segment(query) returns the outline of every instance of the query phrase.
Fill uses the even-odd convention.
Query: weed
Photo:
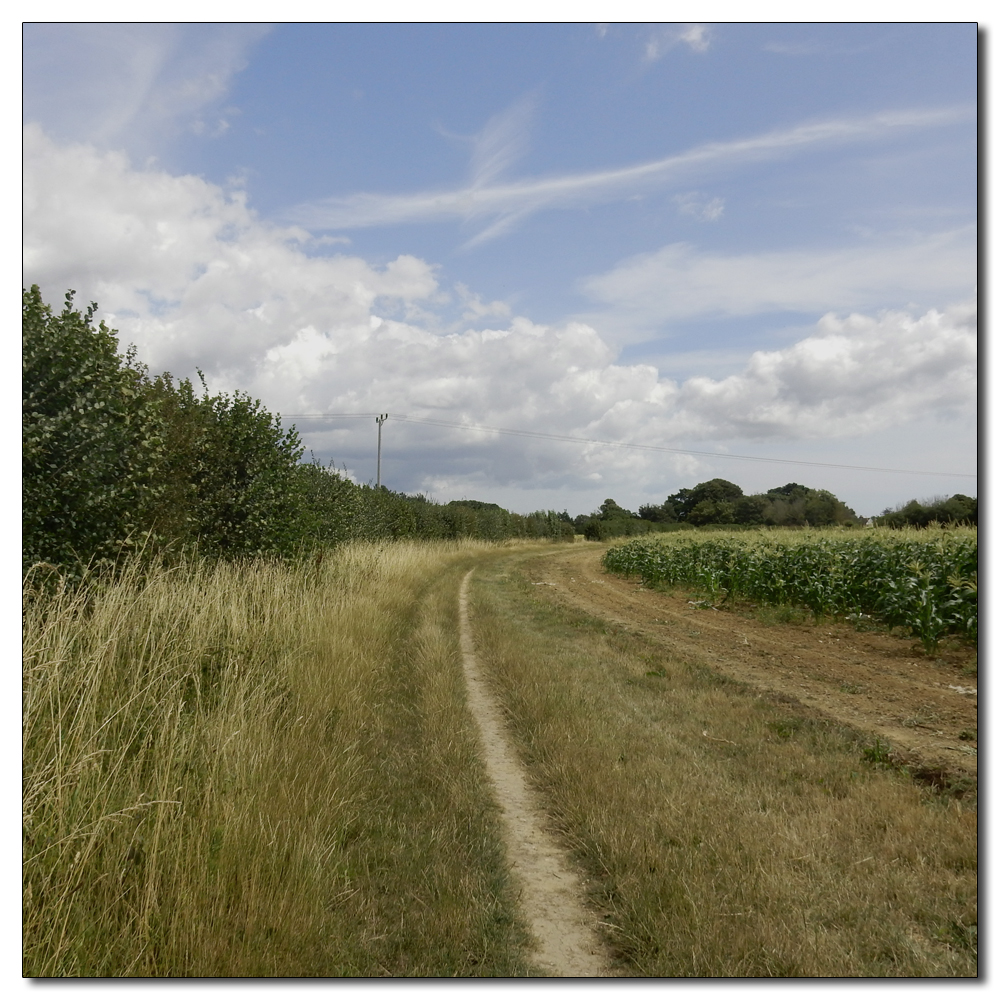
[[[877,736],[872,744],[862,749],[861,759],[871,764],[878,766],[889,766],[892,762],[892,748],[890,744]]]
[[[803,724],[803,720],[799,718],[786,718],[767,722],[767,727],[782,739],[787,740],[795,736],[802,728]]]

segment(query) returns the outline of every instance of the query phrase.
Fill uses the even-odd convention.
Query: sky
[[[24,26],[24,279],[56,305],[72,287],[152,369],[188,378],[201,369],[213,391],[245,390],[298,427],[309,453],[363,482],[375,480],[376,413],[385,413],[381,479],[392,488],[447,500],[475,497],[518,510],[592,511],[608,496],[631,510],[716,476],[754,492],[793,482],[831,490],[864,516],[912,498],[976,492],[977,32],[973,23],[97,24],[52,22]]]

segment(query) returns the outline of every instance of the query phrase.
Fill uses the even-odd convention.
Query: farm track
[[[605,947],[594,926],[597,918],[586,909],[580,876],[572,869],[565,852],[546,831],[545,813],[528,783],[506,736],[502,711],[492,695],[477,666],[468,618],[469,570],[462,582],[459,594],[460,639],[470,707],[481,733],[486,769],[494,785],[503,816],[507,854],[521,890],[521,905],[538,945],[532,960],[554,977],[598,977],[610,975]]]
[[[669,648],[673,654],[701,663],[726,676],[792,700],[810,710],[866,733],[879,736],[891,743],[898,761],[912,766],[916,775],[933,784],[946,784],[951,778],[977,776],[977,742],[959,737],[978,729],[977,678],[961,673],[969,653],[946,653],[936,659],[926,657],[915,641],[875,632],[859,632],[842,623],[766,625],[737,613],[696,607],[686,597],[645,588],[636,581],[605,573],[600,562],[606,547],[587,546],[524,560],[523,567],[543,597]]]

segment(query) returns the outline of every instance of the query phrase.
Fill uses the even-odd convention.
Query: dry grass
[[[957,802],[919,788],[903,774],[862,763],[860,735],[812,718],[797,703],[782,703],[714,674],[703,664],[674,660],[637,636],[617,633],[599,621],[571,616],[540,599],[510,559],[477,572],[471,612],[479,654],[509,715],[523,758],[552,807],[555,823],[595,880],[595,895],[625,974],[645,976],[976,976],[977,816]]]
[[[524,929],[518,920],[501,850],[496,809],[477,757],[476,734],[465,711],[455,607],[458,576],[486,550],[485,545],[354,545],[309,566],[188,564],[143,576],[137,567],[118,582],[64,594],[28,596],[24,620],[24,974],[30,976],[248,976],[523,975]]]

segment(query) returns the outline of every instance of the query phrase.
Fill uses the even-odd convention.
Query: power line
[[[543,432],[413,417],[400,414],[392,414],[393,419],[406,422],[466,430],[476,430],[537,439],[586,444],[590,444],[717,459],[721,458],[764,463],[781,464],[872,472],[978,479],[977,474],[954,473],[923,470],[912,470],[765,457],[702,451],[620,441],[611,441]],[[284,417],[302,419],[344,417],[362,417],[379,416],[373,412],[365,412],[306,414],[283,414]]]

